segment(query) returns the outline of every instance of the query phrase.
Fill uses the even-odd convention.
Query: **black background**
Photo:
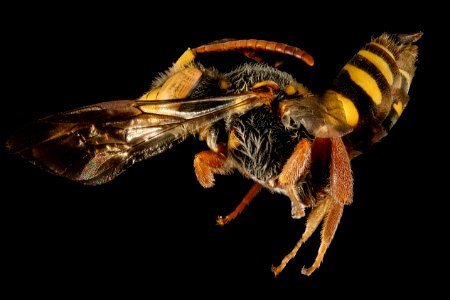
[[[353,161],[355,184],[354,203],[346,208],[340,226],[320,268],[308,278],[300,274],[301,267],[312,264],[319,245],[319,233],[315,234],[276,279],[269,267],[278,263],[291,250],[303,231],[304,220],[291,220],[289,198],[263,191],[236,220],[224,227],[215,226],[216,215],[225,215],[235,207],[252,184],[237,174],[217,177],[214,189],[203,189],[196,180],[192,165],[193,156],[207,146],[192,138],[170,151],[136,165],[110,183],[95,187],[84,186],[46,173],[1,149],[2,169],[2,269],[6,285],[17,295],[121,295],[130,298],[139,293],[147,297],[159,292],[168,297],[176,295],[217,297],[239,295],[291,295],[299,298],[318,297],[332,293],[336,296],[402,295],[420,292],[435,293],[441,288],[436,270],[443,268],[444,258],[439,230],[445,229],[440,213],[447,193],[437,178],[447,178],[434,170],[445,171],[445,156],[440,155],[444,119],[438,113],[445,110],[437,96],[440,89],[436,67],[442,61],[436,53],[440,36],[431,22],[425,21],[426,9],[362,9],[352,12],[346,7],[330,7],[326,4],[313,8],[302,6],[295,8],[277,1],[267,5],[259,4],[249,7],[228,3],[216,7],[164,5],[160,7],[35,7],[19,7],[4,11],[13,18],[3,26],[4,73],[1,126],[1,143],[22,123],[54,113],[101,101],[137,98],[147,90],[153,77],[171,65],[185,49],[223,38],[255,38],[279,41],[303,48],[315,57],[316,65],[312,68],[297,62],[283,67],[315,92],[325,88],[349,58],[374,36],[385,32],[408,32],[423,31],[417,72],[410,91],[411,102],[388,137]]]

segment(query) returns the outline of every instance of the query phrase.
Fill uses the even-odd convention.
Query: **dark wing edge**
[[[262,104],[257,94],[245,94],[199,99],[164,100],[158,101],[122,100],[99,103],[49,116],[30,123],[15,132],[6,142],[6,147],[9,151],[54,174],[88,185],[98,185],[110,181],[135,163],[161,153],[184,141],[188,136],[196,134],[199,129],[235,113],[242,113]]]

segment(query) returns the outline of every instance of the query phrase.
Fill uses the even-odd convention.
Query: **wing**
[[[192,99],[151,101],[129,100],[104,102],[49,116],[31,123],[16,132],[7,142],[6,147],[12,153],[17,154],[52,173],[89,185],[97,185],[110,181],[134,163],[163,152],[195,133],[202,127],[217,121],[233,113],[245,112],[261,104],[260,96],[250,93],[245,94],[203,99]]]
[[[280,113],[281,119],[284,125],[289,128],[298,128],[302,125],[312,136],[323,138],[340,137],[349,133],[354,129],[345,121],[345,117],[335,113],[336,112],[329,112],[325,106],[321,104],[320,98],[317,96],[310,96],[308,97],[284,100],[280,102]]]

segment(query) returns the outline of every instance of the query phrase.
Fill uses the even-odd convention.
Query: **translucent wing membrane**
[[[7,142],[7,148],[13,153],[18,154],[33,163],[57,175],[91,185],[101,184],[111,180],[134,163],[158,154],[170,148],[205,126],[234,113],[244,112],[261,104],[256,94],[244,94],[217,98],[150,101],[125,100],[100,103],[49,116],[29,124],[16,132]]]

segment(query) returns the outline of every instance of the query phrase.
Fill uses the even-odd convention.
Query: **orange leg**
[[[333,198],[342,204],[350,204],[353,199],[353,177],[351,167],[350,159],[346,150],[344,143],[340,137],[331,138],[331,145],[330,180],[330,192]]]
[[[227,160],[226,156],[222,153],[217,153],[208,149],[207,151],[203,151],[196,154],[194,160],[194,167],[197,178],[199,182],[203,187],[208,188],[214,186],[214,174],[226,174],[231,170],[227,165]]]
[[[326,202],[329,202],[327,206],[327,210],[325,214],[324,221],[322,226],[321,237],[321,243],[315,260],[311,267],[307,268],[303,267],[302,270],[302,274],[307,276],[311,275],[313,271],[317,269],[320,265],[327,250],[333,238],[337,228],[340,220],[342,216],[344,205],[331,198],[327,198]]]
[[[217,220],[217,224],[222,226],[228,223],[239,215],[247,205],[251,204],[250,203],[259,192],[262,188],[263,187],[259,183],[255,183],[240,203],[233,211],[225,217],[219,216]]]
[[[284,166],[278,178],[278,182],[279,186],[285,189],[292,203],[292,209],[291,213],[292,217],[297,219],[303,217],[305,214],[305,205],[304,200],[308,199],[301,199],[298,188],[298,180],[304,175],[306,170],[309,168],[311,161],[311,143],[306,139],[299,142],[293,153]]]
[[[319,267],[330,244],[333,238],[339,223],[342,216],[344,205],[351,203],[353,195],[353,179],[351,169],[350,161],[341,138],[331,138],[330,174],[330,188],[329,195],[315,206],[309,214],[304,233],[293,249],[282,261],[280,265],[276,267],[271,267],[276,277],[282,271],[290,260],[295,257],[302,244],[306,242],[315,231],[320,223],[323,221],[321,235],[321,243],[315,260],[311,267],[302,269],[302,274],[309,276]]]
[[[300,240],[297,243],[293,249],[289,254],[285,256],[280,265],[276,267],[272,265],[272,270],[276,276],[283,270],[289,261],[295,257],[302,244],[306,242],[309,238],[315,231],[323,219],[326,213],[329,203],[326,199],[320,202],[317,206],[312,209],[308,216],[306,224],[305,230],[302,235]]]

